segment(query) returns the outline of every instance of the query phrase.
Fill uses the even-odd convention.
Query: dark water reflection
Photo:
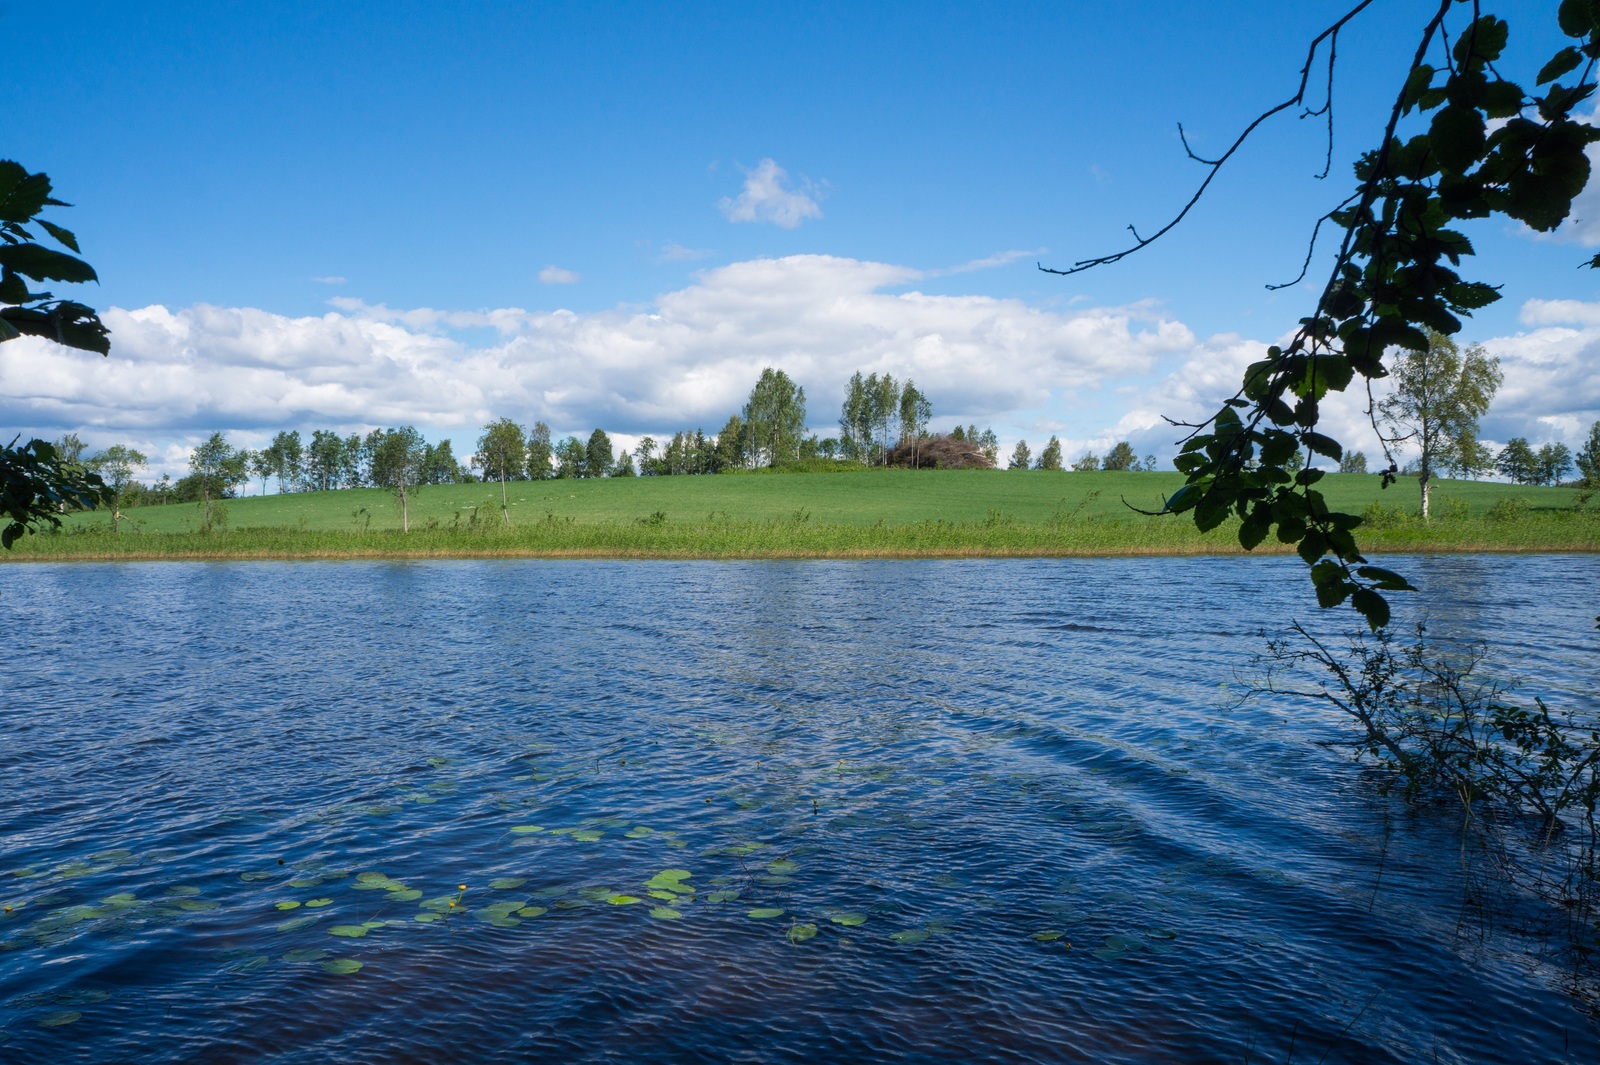
[[[0,926],[0,1061],[362,1062],[681,1061],[1285,1061],[1371,1062],[1600,1061],[1600,1042],[1532,941],[1465,917],[1458,841],[1446,816],[1392,817],[1344,754],[1313,742],[1343,735],[1337,722],[1285,704],[1224,709],[1262,630],[1312,613],[1297,562],[1203,559],[810,564],[508,563],[3,566],[0,602],[11,631],[0,691]],[[1600,558],[1566,557],[1406,559],[1439,632],[1488,639],[1510,667],[1558,706],[1593,702]],[[697,895],[655,918],[643,882],[668,867],[688,870]],[[462,885],[466,915],[417,922]],[[338,957],[364,964],[354,975],[324,971]],[[328,929],[380,921],[357,939]],[[358,888],[362,871],[399,883]]]

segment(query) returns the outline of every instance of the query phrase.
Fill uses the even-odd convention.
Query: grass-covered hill
[[[1182,483],[1179,474],[952,470],[867,470],[851,473],[804,473],[510,482],[506,487],[510,525],[502,519],[498,483],[427,487],[410,498],[410,533],[401,535],[399,501],[386,490],[364,489],[228,499],[222,528],[200,533],[201,511],[195,503],[127,510],[120,535],[112,536],[106,512],[70,515],[61,534],[27,537],[11,557],[261,556],[586,554],[733,557],[881,554],[1032,554],[1204,552],[1234,549],[1230,527],[1201,537],[1186,518],[1150,518],[1130,508],[1154,510]],[[1381,490],[1376,475],[1328,475],[1320,486],[1334,507],[1372,515],[1362,542],[1388,550],[1593,550],[1600,546],[1600,521],[1593,508],[1574,510],[1576,491],[1474,482],[1441,481],[1433,494],[1434,521],[1425,527],[1414,517],[1419,505],[1414,481]]]

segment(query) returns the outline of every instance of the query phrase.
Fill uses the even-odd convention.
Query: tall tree
[[[136,449],[118,443],[94,454],[87,462],[87,467],[101,477],[111,494],[113,532],[120,532],[121,508],[127,500],[134,482],[134,474],[147,466],[148,458]]]
[[[889,373],[885,373],[880,377],[876,374],[869,375],[866,384],[870,415],[873,428],[874,447],[878,463],[886,466],[891,442],[895,435],[900,413],[900,386]]]
[[[715,472],[732,469],[741,469],[747,465],[749,448],[747,427],[739,414],[733,414],[716,437],[715,452]]]
[[[279,494],[294,490],[294,486],[301,482],[305,458],[305,449],[298,429],[277,432],[267,450],[272,456],[272,471],[277,477]]]
[[[910,444],[913,468],[920,468],[920,442],[927,434],[932,415],[931,402],[923,392],[917,388],[912,380],[908,378],[902,387],[899,407],[900,445]]]
[[[426,446],[423,437],[413,426],[408,425],[383,431],[372,453],[371,467],[373,486],[390,489],[396,496],[402,508],[402,532],[409,532],[409,498],[421,489]]]
[[[840,448],[844,457],[865,462],[870,461],[872,429],[871,406],[866,381],[861,372],[857,371],[848,382],[839,420],[840,430]]]
[[[659,472],[655,467],[657,461],[655,457],[657,442],[653,437],[648,435],[641,438],[635,449],[638,471],[639,476],[648,476],[655,475]]]
[[[1592,425],[1587,438],[1576,456],[1576,461],[1581,487],[1587,490],[1600,489],[1600,420]]]
[[[270,447],[257,450],[248,450],[244,451],[247,467],[253,475],[261,478],[262,485],[261,494],[263,498],[267,493],[268,481],[279,465],[277,456]]]
[[[453,453],[452,441],[446,438],[437,445],[425,444],[424,453],[422,483],[430,485],[438,485],[460,483],[462,479],[462,468]]]
[[[307,452],[306,481],[312,490],[325,491],[340,487],[344,462],[344,439],[335,432],[324,430],[314,430]]]
[[[586,450],[583,443],[574,436],[567,436],[555,448],[556,471],[555,476],[559,478],[582,478],[585,474]]]
[[[1338,472],[1354,474],[1366,474],[1368,470],[1367,456],[1361,451],[1347,451],[1341,456]]]
[[[520,478],[527,456],[527,442],[523,428],[510,419],[503,417],[486,426],[478,441],[473,463],[484,471],[486,477],[498,480],[501,488],[503,522],[510,524],[506,491],[506,480]]]
[[[1101,461],[1101,469],[1107,471],[1129,471],[1137,465],[1137,456],[1129,441],[1123,441],[1113,446],[1106,454]]]
[[[1072,464],[1072,471],[1077,472],[1098,472],[1101,467],[1101,458],[1092,452],[1088,452]]]
[[[1558,485],[1572,469],[1572,454],[1564,443],[1555,442],[1542,445],[1538,450],[1536,470],[1539,483],[1551,485]]]
[[[531,480],[545,480],[554,476],[553,464],[554,450],[549,426],[541,421],[536,421],[528,436],[526,469]]]
[[[1496,457],[1496,470],[1514,483],[1523,484],[1535,483],[1538,475],[1538,457],[1525,437],[1512,437]]]
[[[1012,470],[1025,470],[1029,469],[1031,457],[1031,451],[1025,440],[1019,440],[1012,454],[1008,468]]]
[[[235,449],[221,432],[214,432],[208,439],[191,452],[189,466],[196,480],[202,507],[202,530],[213,528],[215,517],[213,501],[231,494],[232,489],[247,479],[247,452]]]
[[[1057,436],[1052,435],[1036,461],[1035,468],[1044,471],[1061,471],[1063,467],[1062,462],[1062,447]]]
[[[588,477],[603,477],[609,474],[615,460],[614,451],[609,437],[603,430],[596,428],[592,432],[585,449],[585,472]]]
[[[1430,329],[1426,345],[1415,349],[1401,348],[1389,367],[1395,390],[1379,404],[1380,421],[1387,431],[1386,445],[1410,441],[1419,452],[1417,474],[1421,495],[1421,510],[1424,521],[1429,519],[1429,503],[1434,471],[1459,464],[1465,456],[1475,456],[1478,448],[1477,433],[1480,419],[1486,413],[1503,378],[1498,361],[1477,344],[1462,351],[1452,339]]]
[[[772,466],[791,460],[797,455],[799,441],[804,431],[806,412],[805,390],[799,387],[780,369],[768,367],[763,370],[746,403],[742,416],[749,429],[752,456],[756,464]]]

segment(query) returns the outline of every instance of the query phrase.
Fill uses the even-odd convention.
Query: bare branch
[[[1343,16],[1314,39],[1309,46],[1305,63],[1302,67],[1297,91],[1294,95],[1257,116],[1238,136],[1226,151],[1215,160],[1202,159],[1191,152],[1184,137],[1185,150],[1189,157],[1209,167],[1210,171],[1184,206],[1171,220],[1149,238],[1136,237],[1134,246],[1112,254],[1079,261],[1066,270],[1037,266],[1042,272],[1066,276],[1118,261],[1156,241],[1179,224],[1202,197],[1217,173],[1260,126],[1279,113],[1304,104],[1312,67],[1324,42],[1333,42],[1342,28],[1372,4],[1375,0],[1362,0]],[[1180,138],[1184,134],[1180,124]]]

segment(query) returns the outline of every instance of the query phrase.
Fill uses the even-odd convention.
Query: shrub
[[[1530,507],[1526,499],[1508,496],[1498,499],[1488,510],[1485,515],[1490,521],[1505,522],[1517,521],[1527,518],[1530,512]]]

